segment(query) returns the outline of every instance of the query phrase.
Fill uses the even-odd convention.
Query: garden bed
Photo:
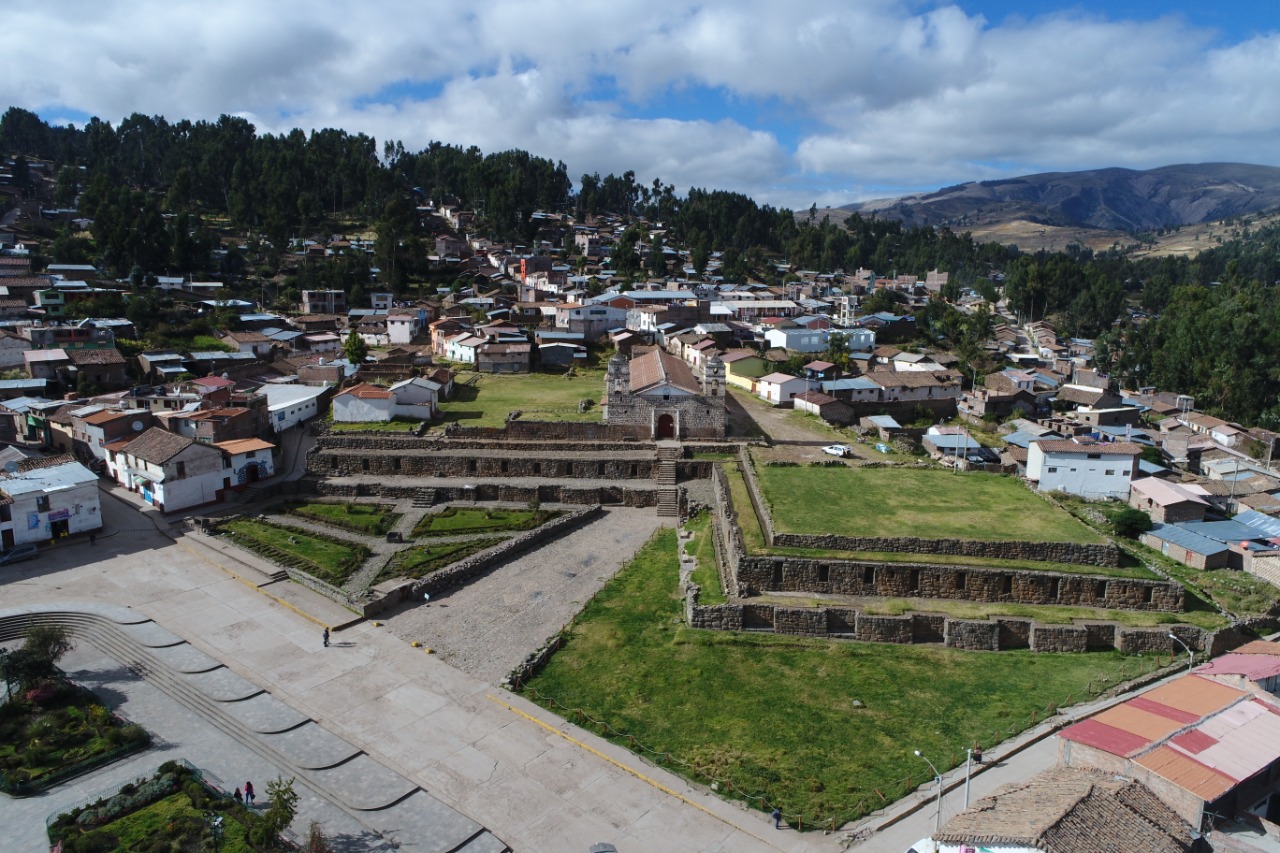
[[[354,532],[382,538],[402,517],[394,512],[391,505],[376,503],[331,503],[318,502],[287,506],[285,510],[287,514]]]
[[[113,713],[88,689],[67,680],[44,683],[16,695],[0,707],[0,790],[19,796],[33,794],[147,747],[151,740],[146,731]]]
[[[412,547],[396,553],[374,579],[373,584],[397,577],[418,579],[504,541],[500,538],[480,538],[462,541]]]
[[[562,512],[543,510],[526,510],[473,507],[454,507],[450,506],[439,512],[426,514],[414,528],[412,534],[413,538],[500,532],[517,532],[531,530],[563,514]]]
[[[184,763],[170,761],[161,766],[154,776],[123,785],[116,794],[58,815],[47,827],[51,843],[61,843],[63,853],[168,853],[172,851],[199,851],[216,849],[222,853],[252,853],[270,848],[251,839],[252,830],[261,823],[261,818],[251,810],[203,784],[200,772]],[[221,818],[219,835],[216,845],[211,817]]]
[[[370,548],[336,538],[255,519],[240,518],[230,520],[220,525],[218,531],[228,535],[237,545],[283,566],[299,569],[337,587],[356,572],[371,553]]]

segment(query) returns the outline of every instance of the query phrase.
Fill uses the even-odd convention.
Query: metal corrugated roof
[[[1136,763],[1147,768],[1168,781],[1207,802],[1213,802],[1235,786],[1235,780],[1170,747],[1163,746],[1137,759]]]
[[[1125,730],[1100,722],[1096,719],[1088,719],[1067,728],[1058,734],[1060,738],[1081,743],[1117,756],[1130,756],[1151,743],[1149,739]]]
[[[1219,741],[1197,754],[1196,758],[1207,766],[1237,781],[1243,781],[1264,770],[1280,756],[1280,714],[1262,701],[1253,699],[1232,707],[1202,723],[1197,729]]]
[[[1257,530],[1269,537],[1280,536],[1280,520],[1257,511],[1250,509],[1235,516],[1232,520],[1236,522]]]
[[[1170,524],[1156,524],[1147,535],[1180,547],[1191,553],[1208,556],[1219,554],[1228,550],[1227,546],[1221,541],[1204,536],[1187,529],[1184,525]]]
[[[1136,707],[1129,703],[1122,703],[1096,716],[1095,719],[1099,722],[1144,738],[1148,742],[1154,742],[1166,738],[1181,728],[1186,724],[1169,717]]]
[[[1212,680],[1193,675],[1187,675],[1142,694],[1142,698],[1202,717],[1226,708],[1248,694]]]
[[[1239,654],[1231,653],[1218,658],[1196,668],[1195,672],[1207,675],[1239,675],[1255,681],[1280,675],[1280,657],[1262,654]]]

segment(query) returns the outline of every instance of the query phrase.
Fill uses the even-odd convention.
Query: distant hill
[[[1142,171],[1114,168],[1074,172],[1055,172],[1001,180],[966,183],[930,193],[856,203],[839,210],[901,221],[910,225],[947,226],[955,230],[989,230],[1008,222],[1021,221],[1056,228],[1089,228],[1134,233],[1272,211],[1280,208],[1280,168],[1245,164],[1220,163],[1170,166]]]

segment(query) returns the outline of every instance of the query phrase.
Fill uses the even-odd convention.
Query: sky
[[[1036,172],[1225,161],[1280,165],[1280,2],[1270,0],[1082,0],[1072,3],[1017,0],[707,0],[695,4],[662,0],[228,0],[212,5],[181,0],[64,0],[10,5],[0,48],[0,107],[21,106],[52,122],[81,124],[92,115],[115,123],[133,112],[197,120],[231,113],[251,120],[261,134],[338,127],[418,149],[435,140],[493,151],[516,148],[566,163],[570,175],[633,171],[639,180],[744,192],[762,203],[805,209]]]

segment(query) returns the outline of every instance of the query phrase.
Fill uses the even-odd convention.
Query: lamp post
[[[1174,634],[1171,631],[1167,636],[1182,646],[1186,651],[1188,655],[1188,674],[1192,671],[1194,663],[1194,654],[1190,647],[1187,644]]]
[[[937,769],[928,758],[924,756],[920,750],[915,750],[913,754],[925,761],[934,773],[937,786],[937,808],[935,820],[935,836],[940,830],[941,806],[943,789],[942,788],[942,776]]]
[[[970,784],[973,752],[973,748],[967,748],[965,785],[964,792],[964,808],[968,810],[970,802]]]

